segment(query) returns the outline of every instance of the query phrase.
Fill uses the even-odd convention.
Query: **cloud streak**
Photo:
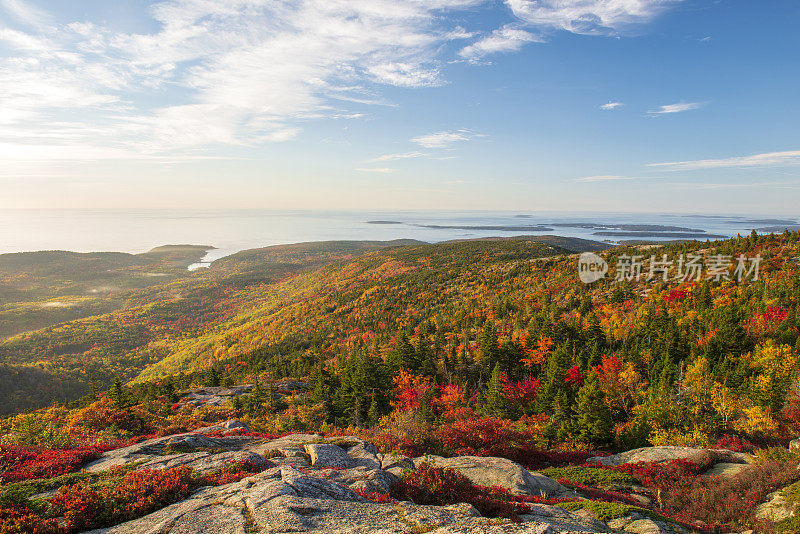
[[[415,137],[410,141],[426,148],[450,148],[456,143],[467,141],[480,136],[467,129],[461,129],[453,131],[442,131]]]
[[[521,29],[516,28],[510,25],[507,25],[499,29],[495,30],[489,35],[470,45],[463,48],[459,53],[461,57],[471,60],[477,60],[489,55],[497,53],[505,53],[518,51],[526,44],[532,42],[544,42],[543,38]]]
[[[705,105],[705,103],[699,102],[692,102],[688,103],[683,102],[669,105],[662,105],[659,109],[648,111],[647,114],[653,116],[678,113],[698,109]]]
[[[781,152],[774,152],[757,154],[753,155],[718,159],[712,159],[656,163],[647,164],[648,167],[658,170],[679,171],[730,168],[763,167],[800,165],[800,151],[783,151]]]

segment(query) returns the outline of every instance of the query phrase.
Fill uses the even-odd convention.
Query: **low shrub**
[[[567,479],[585,485],[601,487],[607,487],[618,484],[623,485],[637,484],[639,480],[629,473],[600,467],[574,466],[566,466],[568,467],[551,468],[545,469],[540,472],[544,475],[554,479]]]
[[[639,501],[627,494],[605,490],[588,486],[562,477],[558,482],[565,486],[578,490],[584,497],[595,500],[600,500],[608,502],[619,502],[631,505],[637,506],[641,504]]]
[[[649,509],[633,505],[593,500],[583,500],[554,504],[558,507],[570,511],[574,511],[582,509],[588,510],[595,518],[601,521],[606,522],[622,517],[635,512],[650,518],[666,522],[673,522],[673,520],[663,515],[656,513]]]
[[[703,473],[710,466],[698,464],[681,459],[677,459],[665,463],[651,462],[640,462],[624,464],[609,468],[617,471],[629,474],[637,479],[644,486],[661,490],[679,486],[691,485],[699,475]]]
[[[195,485],[207,485],[214,486],[228,484],[240,481],[262,471],[262,468],[249,461],[238,461],[232,462],[217,470],[210,473],[195,476]]]
[[[393,498],[390,494],[378,492],[371,492],[361,489],[353,489],[353,492],[362,497],[370,501],[381,504],[384,504],[393,502]]]
[[[719,449],[727,449],[735,452],[752,453],[755,449],[755,445],[747,440],[736,436],[724,435],[716,441],[713,447]]]
[[[753,452],[751,456],[754,463],[759,465],[773,462],[800,463],[800,454],[785,447],[780,447],[778,446],[759,449]]]
[[[99,458],[99,448],[92,446],[77,447],[73,449],[57,450],[35,447],[0,446],[0,482],[6,483],[32,479],[53,478],[75,470],[88,461]]]
[[[441,506],[460,503],[470,503],[484,516],[517,519],[519,515],[530,511],[530,503],[554,504],[567,501],[569,499],[549,499],[527,495],[516,495],[503,488],[474,485],[469,479],[451,468],[439,468],[423,462],[417,469],[408,471],[392,489],[394,496],[400,500],[409,500],[417,504],[423,504]]]
[[[60,529],[58,523],[55,519],[44,519],[37,513],[25,506],[21,505],[13,505],[11,506],[0,506],[0,534],[60,534]]]
[[[110,483],[88,484],[78,484],[62,487],[50,501],[52,515],[65,517],[65,530],[72,532],[111,525],[136,518],[188,497],[194,484],[191,468],[185,467],[178,467],[172,469],[157,471],[145,469],[128,473]]]
[[[491,417],[481,417],[472,419],[459,420],[442,426],[434,432],[434,438],[445,448],[444,452],[448,454],[502,457],[517,462],[529,469],[535,470],[547,467],[585,462],[589,458],[597,454],[586,451],[563,451],[543,450],[537,446],[539,436],[524,430],[519,430],[510,422]]]
[[[477,487],[473,485],[469,479],[451,468],[439,468],[427,463],[421,463],[416,469],[406,472],[392,488],[393,493],[398,499],[411,501],[417,504],[441,506],[466,502],[472,502],[478,493]]]

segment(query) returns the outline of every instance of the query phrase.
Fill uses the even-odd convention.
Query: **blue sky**
[[[0,0],[0,182],[4,187],[0,207],[149,207],[581,210],[734,213],[797,215],[800,196],[800,35],[800,4],[794,1],[701,0],[284,0],[52,1]]]

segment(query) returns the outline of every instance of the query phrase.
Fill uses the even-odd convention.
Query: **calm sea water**
[[[0,253],[40,250],[103,251],[142,252],[163,244],[202,244],[216,247],[205,260],[213,260],[241,250],[279,244],[325,240],[383,240],[410,238],[429,242],[495,236],[534,235],[550,234],[615,242],[625,237],[602,237],[594,234],[601,229],[550,226],[554,230],[534,232],[515,230],[457,228],[440,228],[444,226],[528,226],[562,224],[595,224],[612,226],[622,224],[647,224],[685,227],[726,236],[749,233],[751,229],[769,226],[769,217],[716,216],[653,214],[541,212],[532,213],[471,211],[402,211],[398,212],[338,211],[205,210],[0,210]],[[401,224],[368,224],[375,220],[396,222]]]

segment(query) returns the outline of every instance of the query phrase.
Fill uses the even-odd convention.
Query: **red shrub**
[[[262,468],[249,461],[236,461],[228,464],[222,468],[212,473],[206,474],[195,479],[196,483],[200,485],[208,485],[215,486],[227,484],[240,481],[262,471]]]
[[[521,431],[514,428],[511,423],[491,417],[465,419],[442,425],[434,434],[434,439],[451,451],[458,455],[492,456],[506,458],[521,464],[530,470],[573,463],[581,463],[595,454],[582,451],[571,451],[567,452],[543,450],[535,445],[536,436],[527,431]]]
[[[71,532],[114,524],[139,517],[172,503],[185,499],[189,494],[194,484],[191,468],[185,467],[178,467],[169,470],[157,471],[146,469],[125,474],[117,483],[104,486],[94,486],[79,484],[63,487],[50,501],[53,515],[61,515],[65,518],[67,531]]]
[[[361,489],[353,489],[353,492],[362,497],[370,501],[381,504],[385,504],[390,503],[394,501],[390,495],[385,493],[375,492],[371,492]]]
[[[699,520],[710,526],[723,529],[723,531],[740,531],[752,527],[757,506],[764,501],[767,494],[800,479],[800,475],[792,464],[773,462],[751,467],[732,477],[719,477],[697,478],[693,484],[683,490],[673,490],[662,492],[661,500],[664,511],[687,523]]]
[[[720,449],[727,449],[735,452],[752,453],[756,448],[754,444],[747,440],[734,436],[725,435],[716,441],[714,447]]]
[[[379,452],[384,453],[398,452],[409,457],[415,457],[419,456],[423,453],[416,444],[407,438],[388,433],[380,433],[370,437],[370,441],[376,448]]]
[[[39,478],[51,478],[74,471],[87,461],[99,458],[99,448],[92,446],[88,446],[65,450],[55,450],[43,448],[31,448],[12,446],[0,446],[0,480],[6,483]]]
[[[547,499],[535,496],[511,494],[507,489],[494,486],[489,487],[475,485],[463,475],[450,468],[439,468],[423,463],[415,470],[405,474],[398,484],[393,487],[393,492],[398,499],[407,499],[418,504],[425,504],[441,506],[465,502],[474,505],[482,515],[488,517],[501,517],[515,519],[520,515],[530,511],[529,503],[554,504],[560,502],[566,502],[572,499]]]
[[[417,504],[440,506],[472,501],[478,495],[478,489],[467,478],[451,468],[438,468],[424,462],[413,470],[406,473],[393,488],[393,493],[398,499],[409,500]]]
[[[8,507],[0,507],[0,534],[56,534],[60,532],[56,519],[44,519],[36,513],[25,506],[17,505],[13,505]]]
[[[640,462],[625,464],[611,468],[631,475],[638,479],[644,486],[660,489],[667,489],[677,485],[682,486],[691,485],[699,475],[707,469],[708,465],[701,465],[681,459],[677,459],[665,463],[651,462]]]

